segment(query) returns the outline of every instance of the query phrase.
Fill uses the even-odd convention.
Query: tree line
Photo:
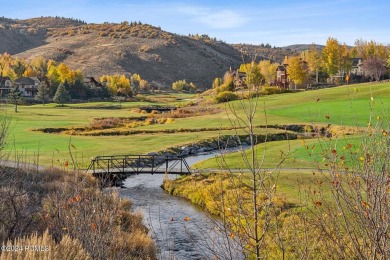
[[[73,70],[64,63],[58,63],[51,59],[47,60],[41,56],[34,57],[30,61],[4,53],[0,55],[0,78],[8,77],[13,81],[19,78],[26,77],[35,77],[39,79],[40,83],[38,87],[35,99],[43,103],[49,102],[51,100],[58,103],[63,104],[72,99],[106,98],[114,96],[122,96],[131,97],[141,92],[147,92],[151,89],[148,81],[141,78],[140,74],[124,75],[103,75],[98,81],[93,78],[85,78],[83,72],[79,69]],[[10,95],[13,97],[21,96],[16,89],[12,89]]]
[[[282,63],[273,63],[269,60],[262,60],[258,63],[253,62],[241,64],[238,71],[247,73],[246,80],[259,79],[258,84],[267,85],[273,85],[277,77],[277,70],[278,66],[286,66],[288,73],[288,79],[296,85],[302,84],[305,80],[310,79],[317,84],[320,82],[326,82],[334,84],[349,83],[355,76],[355,80],[364,81],[364,80],[377,81],[381,79],[386,75],[387,69],[390,65],[390,51],[388,47],[374,41],[356,40],[355,46],[351,47],[341,43],[335,38],[329,37],[324,48],[319,48],[318,45],[313,44],[309,49],[290,57],[286,56]],[[223,78],[216,78],[212,84],[212,88],[222,91],[232,91],[234,87],[232,75],[229,71]],[[353,73],[353,60],[361,59],[361,74]]]

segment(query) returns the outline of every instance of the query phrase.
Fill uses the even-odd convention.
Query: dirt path
[[[42,171],[50,167],[39,165],[38,165],[30,163],[14,161],[10,160],[0,160],[0,165],[4,167],[13,168],[18,168],[26,170],[29,170]]]

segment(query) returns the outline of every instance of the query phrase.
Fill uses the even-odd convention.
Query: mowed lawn
[[[370,119],[373,126],[378,118],[388,123],[390,116],[388,112],[390,107],[390,83],[382,83],[378,84],[363,84],[347,86],[290,94],[273,95],[258,99],[264,102],[267,109],[268,124],[299,124],[328,125],[326,124],[345,126],[363,129],[367,126]],[[259,162],[263,162],[262,166],[266,168],[271,168],[276,166],[283,160],[281,167],[288,168],[311,168],[325,165],[321,162],[323,158],[321,155],[323,149],[330,145],[334,148],[342,148],[352,143],[355,147],[359,147],[360,137],[347,135],[339,137],[332,142],[329,141],[325,138],[321,140],[314,139],[310,140],[300,140],[272,142],[265,145],[263,144],[256,145],[256,157]],[[227,166],[234,168],[245,168],[241,153],[230,153],[226,157]],[[213,169],[220,168],[221,164],[221,159],[210,158],[193,166],[200,169]],[[262,118],[261,114],[258,118]]]
[[[194,142],[224,134],[231,134],[235,131],[200,131],[189,133],[181,133],[167,134],[161,133],[124,136],[74,136],[54,134],[48,134],[32,131],[31,129],[51,127],[65,127],[88,126],[94,118],[109,117],[128,117],[146,115],[138,112],[135,108],[145,105],[167,105],[184,104],[188,101],[198,97],[196,95],[181,95],[149,96],[155,102],[161,99],[159,103],[141,102],[130,102],[122,103],[122,109],[111,109],[119,103],[105,102],[76,104],[64,107],[59,107],[53,104],[45,105],[19,106],[19,112],[14,114],[12,105],[6,105],[7,114],[12,116],[12,127],[7,150],[23,154],[26,161],[33,162],[39,157],[39,162],[46,165],[62,165],[64,161],[70,160],[69,148],[75,154],[78,161],[87,164],[91,157],[98,155],[127,154],[147,153]],[[384,110],[389,109],[390,99],[390,83],[366,84],[346,86],[328,89],[268,96],[259,98],[258,109],[256,116],[255,124],[260,125],[271,124],[299,124],[318,123],[353,126],[357,125],[366,126],[370,111],[370,105],[373,105],[375,115],[379,115]],[[234,119],[230,110],[232,105],[236,110],[238,115],[244,115],[239,101],[233,101],[229,107],[225,104],[211,105],[215,108],[219,107],[219,112],[187,118],[176,118],[171,124],[160,124],[138,127],[133,129],[157,130],[162,129],[191,129],[229,127]],[[273,160],[277,160],[282,151],[286,151],[289,144],[285,141],[274,145],[269,143],[269,148],[274,150]],[[303,154],[301,159],[297,158],[285,161],[292,167],[307,165]],[[300,142],[296,141],[293,146],[299,150],[291,152],[296,154],[303,153],[299,149]],[[265,130],[258,129],[258,134]],[[371,92],[374,97],[371,101]]]
[[[31,163],[35,163],[39,160],[39,164],[61,166],[66,161],[70,161],[70,151],[84,168],[92,157],[99,155],[132,154],[143,154],[163,150],[171,147],[189,144],[211,138],[215,138],[222,134],[235,134],[236,130],[217,130],[221,125],[216,122],[209,124],[208,116],[179,119],[175,119],[173,123],[167,124],[145,126],[130,129],[144,129],[157,131],[161,129],[193,129],[211,127],[217,131],[208,131],[168,133],[142,134],[123,136],[73,136],[61,134],[49,134],[31,130],[41,128],[59,128],[88,126],[94,118],[113,117],[123,117],[146,116],[133,109],[147,103],[130,102],[122,104],[122,109],[104,109],[104,107],[113,107],[111,103],[88,103],[59,107],[53,104],[25,106],[19,106],[19,113],[14,113],[11,104],[6,107],[7,114],[12,117],[11,130],[8,142],[7,150],[12,152],[11,160],[15,158],[15,152],[22,156],[22,160]],[[264,129],[256,129],[257,133],[263,133]],[[244,133],[238,130],[239,135]]]

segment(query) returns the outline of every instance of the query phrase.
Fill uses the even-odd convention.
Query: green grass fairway
[[[351,143],[356,150],[360,141],[359,137],[350,136],[331,141],[325,138],[320,140],[318,139],[301,139],[288,141],[282,141],[270,142],[266,144],[259,144],[255,146],[255,159],[258,166],[262,168],[269,169],[278,168],[294,170],[301,169],[315,169],[319,167],[322,169],[326,169],[325,163],[322,162],[323,158],[322,152],[326,149],[335,149],[341,152]],[[219,169],[222,167],[236,169],[247,169],[244,157],[251,158],[251,150],[246,150],[245,155],[241,152],[230,153],[223,156],[225,158],[219,157],[211,158],[197,163],[192,167],[198,169]]]
[[[390,83],[382,83],[380,84],[364,84],[338,87],[334,88],[291,94],[285,94],[268,96],[260,98],[268,108],[267,113],[269,116],[268,120],[269,124],[287,124],[302,123],[327,124],[357,127],[366,127],[367,123],[370,119],[370,109],[372,108],[373,116],[372,120],[374,124],[377,116],[388,122],[390,114],[386,113],[390,107]],[[314,167],[317,163],[321,162],[322,158],[319,154],[319,149],[318,140],[306,140],[306,144],[315,145],[317,151],[310,156],[300,140],[292,141],[288,143],[285,141],[268,143],[265,149],[263,144],[256,146],[257,159],[261,162],[264,151],[266,149],[264,164],[265,168],[275,167],[282,159],[283,154],[290,154],[281,166],[287,168],[301,168]],[[233,153],[225,156],[229,167],[236,168],[243,168],[244,166],[240,153]],[[216,159],[212,158],[194,165],[194,167],[201,169],[214,168],[220,168],[220,163]],[[360,139],[349,136],[345,136],[338,141],[337,147],[342,147],[349,143],[357,145]],[[262,114],[256,118],[261,118]]]
[[[74,147],[72,151],[77,153],[78,160],[87,163],[92,156],[101,155],[122,154],[126,153],[135,154],[162,150],[167,148],[186,144],[217,136],[221,134],[232,134],[233,130],[215,131],[202,131],[168,134],[161,133],[151,134],[141,134],[126,136],[74,136],[44,133],[31,131],[30,129],[87,126],[95,118],[145,116],[136,109],[140,106],[149,105],[183,105],[193,101],[199,96],[182,94],[162,94],[158,95],[145,95],[145,102],[126,102],[121,104],[121,109],[114,109],[119,107],[118,102],[93,102],[60,107],[54,104],[25,106],[19,106],[19,112],[14,114],[12,105],[5,106],[8,115],[12,116],[12,129],[7,150],[16,151],[25,155],[25,160],[33,162],[39,153],[39,162],[46,165],[62,165],[63,161],[70,159],[68,148],[70,141]],[[326,124],[330,123],[335,125],[366,126],[369,116],[371,103],[375,116],[389,108],[390,100],[390,82],[379,84],[366,84],[346,86],[328,89],[259,97],[259,108],[256,114],[255,125],[265,125],[266,119],[263,109],[263,103],[266,109],[268,124],[307,124],[312,122]],[[184,118],[175,118],[172,123],[148,125],[133,128],[138,130],[181,129],[192,129],[230,127],[232,117],[229,108],[226,104],[216,104],[210,106],[214,109],[219,108],[219,112]],[[290,143],[293,157],[285,161],[286,167],[305,167],[312,163],[305,156],[300,140]],[[265,165],[270,166],[280,158],[281,151],[287,152],[288,142],[268,143],[268,151],[269,157]],[[230,103],[237,111],[238,115],[243,116],[243,112],[238,100]],[[209,161],[201,164],[203,168],[215,168],[216,164]],[[233,164],[238,163],[233,154],[228,156]],[[257,129],[258,133],[262,133],[263,129]],[[371,92],[374,98],[371,100]]]

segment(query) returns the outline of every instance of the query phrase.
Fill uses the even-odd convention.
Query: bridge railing
[[[94,175],[97,174],[138,174],[142,173],[161,174],[191,174],[191,170],[184,157],[180,156],[149,155],[115,155],[111,156],[97,156],[91,159],[91,163],[86,172],[92,171]]]

